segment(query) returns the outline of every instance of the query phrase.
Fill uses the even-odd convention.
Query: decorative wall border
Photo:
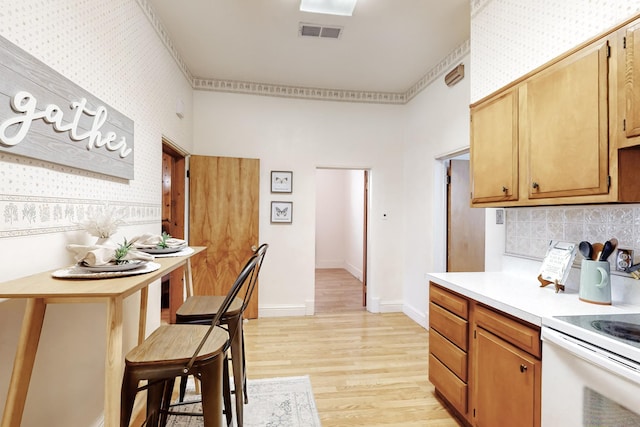
[[[130,202],[75,199],[69,198],[51,198],[0,194],[0,238],[62,232],[77,230],[83,228],[78,224],[85,219],[111,208],[121,211],[123,215],[124,225],[157,223],[161,215],[161,205]]]
[[[339,101],[369,103],[390,104],[406,104],[406,95],[401,93],[357,91],[289,86],[260,83],[229,80],[209,79],[195,78],[192,87],[197,90],[204,90],[248,94],[256,95],[319,100]]]
[[[469,40],[465,41],[440,62],[430,70],[404,93],[359,91],[335,89],[305,87],[281,85],[210,78],[193,77],[185,62],[180,55],[164,27],[147,0],[136,0],[168,51],[172,56],[194,90],[202,90],[279,97],[330,101],[404,105],[432,83],[465,55],[469,53],[470,45]],[[492,1],[492,0],[472,0],[472,9],[475,4]]]
[[[136,0],[155,30],[161,40],[189,82],[193,82],[193,77],[185,62],[182,58],[172,41],[164,27],[151,6],[146,0]]]

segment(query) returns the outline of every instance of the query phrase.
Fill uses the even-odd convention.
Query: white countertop
[[[427,275],[429,280],[446,288],[525,321],[538,326],[542,326],[542,318],[561,315],[596,314],[612,314],[617,313],[640,312],[640,305],[613,300],[611,305],[601,305],[584,302],[578,299],[578,290],[570,289],[556,293],[554,285],[542,287],[536,277],[524,277],[511,272],[475,272],[473,273],[431,273]]]

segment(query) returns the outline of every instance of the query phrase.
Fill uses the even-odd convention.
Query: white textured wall
[[[198,154],[260,158],[261,163],[260,222],[260,240],[270,243],[270,253],[261,273],[259,299],[260,315],[299,314],[309,313],[313,306],[315,258],[316,172],[317,167],[371,169],[370,253],[369,308],[373,310],[399,310],[402,300],[402,268],[403,246],[398,237],[402,232],[404,211],[403,206],[402,169],[403,107],[391,105],[368,105],[355,103],[314,101],[200,91],[194,92],[194,152]],[[269,175],[271,170],[293,170],[294,186],[290,199],[294,204],[294,221],[288,226],[269,224],[269,203],[278,195],[269,194]],[[388,221],[381,220],[383,211],[388,213]]]
[[[74,211],[106,202],[134,207],[128,221],[116,237],[131,236],[145,231],[160,232],[161,180],[161,139],[164,134],[187,150],[191,149],[191,89],[183,74],[162,43],[139,5],[133,0],[20,0],[0,0],[0,34],[134,121],[135,157],[135,180],[124,181],[0,153],[0,252],[2,281],[68,265],[73,261],[65,246],[69,243],[89,242],[93,239],[81,231],[70,231],[77,216],[71,219],[40,215],[30,222],[19,217],[16,224],[7,214],[7,206],[14,204],[20,213],[26,207],[38,211],[57,204],[74,207]],[[105,319],[104,305],[62,305],[48,307],[22,427],[92,426],[101,419],[103,410]],[[0,413],[4,405],[24,305],[23,301],[0,302]],[[128,348],[133,343],[137,332],[137,295],[126,300],[125,315]],[[152,287],[149,320],[150,330],[159,324],[160,293],[157,284]],[[185,118],[180,121],[174,113],[178,98],[185,103]]]

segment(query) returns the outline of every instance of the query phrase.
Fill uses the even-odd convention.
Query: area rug
[[[316,407],[310,380],[308,376],[299,377],[287,377],[251,380],[247,382],[249,401],[244,408],[244,427],[321,427]],[[201,417],[178,416],[170,416],[167,427],[203,427],[203,421]],[[196,412],[201,411],[201,403],[194,403],[179,407],[181,412]],[[196,398],[194,385],[190,382],[187,387],[187,395],[185,400]]]

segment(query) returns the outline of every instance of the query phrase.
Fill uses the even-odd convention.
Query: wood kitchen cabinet
[[[510,90],[471,110],[471,166],[473,179],[471,184],[472,194],[472,202],[476,203],[500,201],[511,201],[518,200],[518,94],[516,90]]]
[[[608,159],[609,148],[608,127],[608,84],[609,42],[605,40],[581,50],[531,77],[520,86],[520,92],[523,99],[519,123],[525,162],[527,195],[529,199],[570,196],[607,194],[609,170]]]
[[[474,309],[475,317],[473,328],[473,383],[472,394],[473,410],[471,411],[474,425],[481,427],[503,425],[529,427],[540,427],[541,405],[541,369],[539,329],[526,325],[485,307],[478,305]]]
[[[435,285],[431,283],[430,288],[429,318],[430,322],[429,345],[429,380],[454,410],[463,418],[467,418],[468,400],[467,372],[468,366],[467,350],[468,346],[468,300],[463,297]]]
[[[441,396],[465,424],[480,427],[501,425],[540,426],[541,404],[541,352],[540,329],[443,288],[430,282],[429,379]]]
[[[620,84],[619,85],[620,101],[618,104],[622,116],[621,123],[616,124],[622,127],[622,137],[619,145],[622,147],[632,146],[640,143],[640,22],[635,22],[618,32],[621,42],[622,48],[619,52],[618,60],[621,72]]]
[[[640,98],[640,23],[627,22],[583,44],[551,61],[471,106],[471,135],[472,205],[480,207],[495,206],[522,206],[627,202],[640,202],[640,190],[637,185],[640,179]],[[505,160],[508,135],[512,144],[511,153],[516,153],[517,163],[505,167]],[[506,105],[515,99],[517,103],[515,111],[508,115]],[[513,180],[509,185],[498,182],[508,182],[503,174],[509,171]],[[504,189],[503,198],[498,192]],[[501,108],[495,105],[502,102]]]

